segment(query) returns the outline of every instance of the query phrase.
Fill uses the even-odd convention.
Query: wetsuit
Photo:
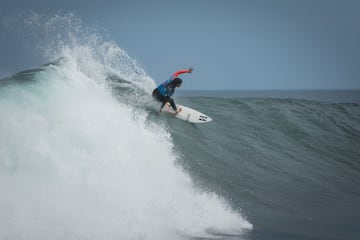
[[[160,110],[162,109],[167,102],[169,102],[172,107],[176,112],[178,110],[174,101],[171,97],[174,94],[177,83],[174,81],[180,74],[189,73],[192,71],[188,70],[179,70],[172,75],[171,78],[165,81],[156,88],[154,89],[152,94],[154,98],[158,101],[163,103],[162,104]]]

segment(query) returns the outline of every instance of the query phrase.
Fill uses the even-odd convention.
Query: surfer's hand
[[[190,74],[191,72],[192,74],[193,69],[191,66],[188,70]]]

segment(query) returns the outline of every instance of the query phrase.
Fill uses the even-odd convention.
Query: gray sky
[[[148,74],[158,83],[168,78],[175,70],[192,66],[195,70],[191,76],[184,76],[183,89],[333,89],[340,88],[344,89],[360,88],[360,1],[356,0],[231,0],[183,0],[179,1],[153,0],[82,1],[72,0],[51,1],[45,0],[1,0],[0,15],[0,23],[10,15],[28,14],[31,10],[41,14],[53,14],[60,10],[64,13],[73,12],[87,25],[96,24],[106,29],[112,39],[143,67]],[[42,60],[34,53],[31,40],[25,40],[21,34],[10,33],[0,25],[0,77],[43,64]]]

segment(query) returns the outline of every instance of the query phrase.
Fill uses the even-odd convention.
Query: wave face
[[[235,209],[241,209],[247,213],[247,217],[254,227],[250,234],[250,239],[302,239],[306,240],[323,239],[358,239],[360,216],[359,206],[360,200],[360,160],[360,104],[355,102],[342,102],[337,99],[344,99],[343,95],[360,94],[356,91],[331,91],[331,98],[326,96],[331,102],[311,101],[299,98],[310,94],[321,95],[321,91],[298,93],[299,99],[289,99],[287,91],[276,93],[277,97],[236,97],[234,92],[218,93],[217,97],[186,97],[178,100],[185,105],[190,105],[196,109],[204,109],[214,120],[211,124],[207,124],[200,128],[186,128],[176,121],[170,122],[174,131],[174,142],[178,147],[178,151],[184,154],[183,163],[193,177],[193,181],[224,196]],[[240,92],[239,95],[261,95],[258,93]],[[234,94],[231,98],[218,97]],[[266,91],[262,95],[274,94]]]
[[[24,21],[36,31],[49,34],[60,28],[54,38],[41,43],[44,54],[51,60],[59,60],[29,71],[25,71],[0,81],[0,193],[0,239],[185,239],[197,237],[210,237],[221,234],[238,236],[253,226],[239,212],[231,209],[222,197],[214,193],[201,191],[195,187],[190,177],[177,163],[181,157],[175,150],[173,140],[165,122],[153,117],[146,107],[153,107],[149,93],[156,84],[126,53],[113,42],[104,40],[95,32],[90,31],[72,14],[59,15],[48,17],[33,14]]]

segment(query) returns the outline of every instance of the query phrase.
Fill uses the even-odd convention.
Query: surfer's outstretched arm
[[[194,69],[190,67],[189,69],[185,70],[180,70],[175,72],[172,76],[172,80],[176,78],[180,75],[186,73],[191,73],[193,70]]]

